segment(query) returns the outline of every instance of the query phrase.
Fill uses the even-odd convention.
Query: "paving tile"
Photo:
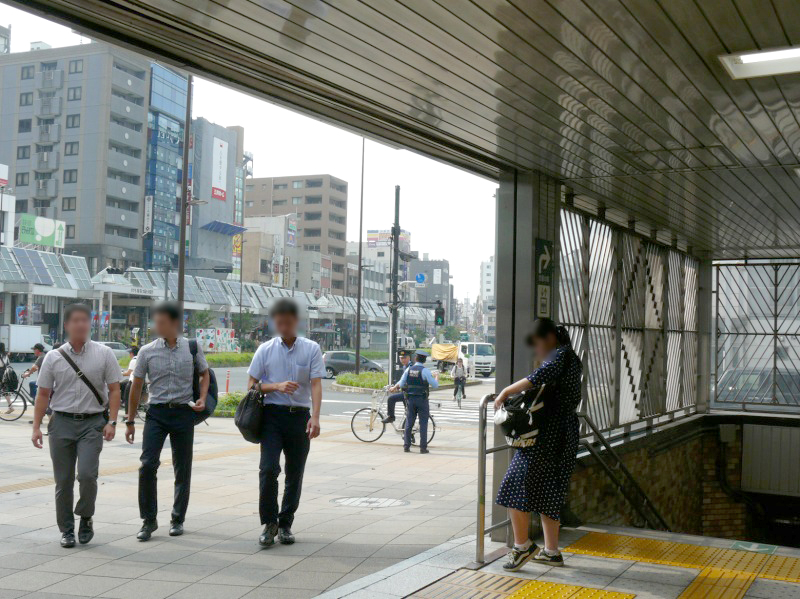
[[[11,558],[2,560],[3,568],[23,570],[51,561],[56,558],[50,555],[45,555],[36,553],[21,552],[13,554]],[[4,540],[5,543],[14,542],[9,540]],[[61,549],[63,553],[65,550]]]
[[[264,567],[260,567],[256,565],[248,564],[244,565],[237,563],[221,569],[216,572],[212,573],[202,580],[205,584],[236,585],[255,587],[275,577],[280,572],[277,570],[269,570]]]
[[[12,574],[0,578],[0,589],[28,591],[37,591],[61,581],[70,577],[69,574],[46,572],[19,571]]]
[[[450,574],[452,570],[421,565],[419,565],[391,576],[364,589],[385,594],[403,596],[410,594],[423,587]]]
[[[154,568],[143,574],[140,578],[144,580],[156,580],[192,583],[197,582],[226,567],[226,564],[219,564],[215,566],[182,564],[172,563]]]
[[[279,597],[281,599],[311,599],[315,597],[320,593],[316,590],[308,589],[281,588],[279,594],[275,588],[265,587],[259,587],[244,595],[242,599],[275,599]]]
[[[342,573],[336,572],[308,572],[302,573],[286,571],[279,574],[271,578],[261,586],[265,587],[278,588],[305,589],[321,591],[326,589],[333,585],[338,579],[342,577]]]
[[[74,576],[42,589],[43,592],[69,596],[96,596],[118,587],[126,582],[126,579],[109,577],[93,576],[84,574]]]
[[[183,589],[188,585],[184,583],[142,580],[130,580],[118,587],[102,594],[99,596],[114,599],[141,599],[145,597],[148,599],[164,599]]]
[[[170,596],[169,599],[239,599],[251,591],[250,587],[228,585],[206,584],[192,584]]]
[[[286,572],[296,572],[299,576],[303,572],[336,572],[345,573],[349,572],[358,566],[365,559],[360,557],[326,556],[319,556],[315,555],[306,558],[297,564],[289,568]]]
[[[71,556],[51,560],[38,565],[29,570],[33,572],[39,571],[52,572],[57,572],[67,574],[79,574],[85,572],[109,562],[107,559],[78,557],[70,555]]]
[[[582,586],[598,588],[603,588],[612,582],[615,577],[580,571],[565,567],[554,567],[547,572],[540,576],[537,580],[560,583],[562,584]]]
[[[159,567],[159,563],[136,562],[127,560],[123,559],[104,563],[84,572],[84,574],[89,576],[112,577],[127,579],[135,579]]]
[[[25,591],[18,591],[14,590],[0,589],[0,599],[16,599],[28,593]]]
[[[768,599],[800,599],[800,584],[761,578],[756,578],[745,594],[746,597],[754,597]]]
[[[657,564],[637,563],[626,570],[621,574],[621,578],[629,578],[643,581],[680,586],[688,586],[700,573],[700,569],[672,567]]]
[[[605,587],[606,590],[635,594],[637,599],[676,599],[683,593],[686,587],[632,579],[630,578],[617,578],[613,583]]]

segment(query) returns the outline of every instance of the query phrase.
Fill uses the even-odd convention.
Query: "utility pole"
[[[242,233],[242,235],[240,254],[240,272],[239,281],[240,285],[239,304],[239,338],[240,340],[239,345],[241,350],[243,343],[243,332],[242,328],[243,322],[243,316],[242,311],[243,307],[243,265],[245,241]]]
[[[168,300],[168,285],[170,270],[171,265],[169,261],[168,261],[164,268],[165,276],[164,302]]]
[[[395,186],[395,218],[392,230],[392,245],[393,249],[392,260],[391,284],[390,345],[390,353],[389,360],[390,372],[389,376],[391,385],[397,382],[396,377],[395,367],[397,360],[397,345],[398,311],[399,297],[398,293],[399,283],[398,277],[400,252],[399,248],[400,226],[399,222],[400,206],[400,186]]]
[[[355,372],[357,376],[360,373],[361,357],[361,318],[362,296],[362,261],[363,249],[362,245],[363,241],[363,217],[364,195],[364,170],[365,148],[365,138],[362,137],[361,185],[360,200],[359,229],[359,236],[358,241],[359,245],[358,256],[358,279],[357,302],[356,327],[356,363]],[[346,280],[349,279],[349,273],[346,273]]]
[[[189,208],[188,187],[189,154],[192,107],[193,85],[193,76],[189,73],[187,83],[187,90],[183,146],[180,217],[178,268],[178,295],[177,299],[181,316],[181,329],[183,326],[185,261],[186,243],[187,212]]]

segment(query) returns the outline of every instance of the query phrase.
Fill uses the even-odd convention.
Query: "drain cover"
[[[410,504],[406,500],[386,498],[374,497],[344,497],[332,500],[332,503],[339,505],[352,507],[375,508],[385,508],[402,506]]]

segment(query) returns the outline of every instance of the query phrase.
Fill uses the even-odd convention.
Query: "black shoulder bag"
[[[240,431],[244,439],[252,443],[260,443],[262,434],[262,426],[264,415],[263,394],[260,389],[260,383],[256,383],[248,392],[236,408],[234,419],[235,424]]]
[[[218,401],[218,385],[214,371],[209,366],[209,386],[206,397],[205,409],[199,412],[194,412],[194,424],[197,425],[205,421],[213,414],[216,409]],[[188,341],[193,363],[193,397],[194,401],[198,400],[200,396],[200,374],[197,369],[197,362],[198,344],[197,340],[193,339]]]
[[[57,350],[64,359],[73,369],[80,380],[88,387],[95,397],[100,405],[100,406],[104,408],[103,415],[106,421],[109,422],[109,413],[107,408],[106,408],[101,395],[91,382],[83,373],[74,361],[67,354],[63,347]]]

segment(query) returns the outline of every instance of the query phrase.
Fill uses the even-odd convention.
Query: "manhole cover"
[[[334,504],[353,507],[376,508],[385,508],[402,506],[410,504],[404,500],[398,499],[374,497],[344,497],[331,500]]]

